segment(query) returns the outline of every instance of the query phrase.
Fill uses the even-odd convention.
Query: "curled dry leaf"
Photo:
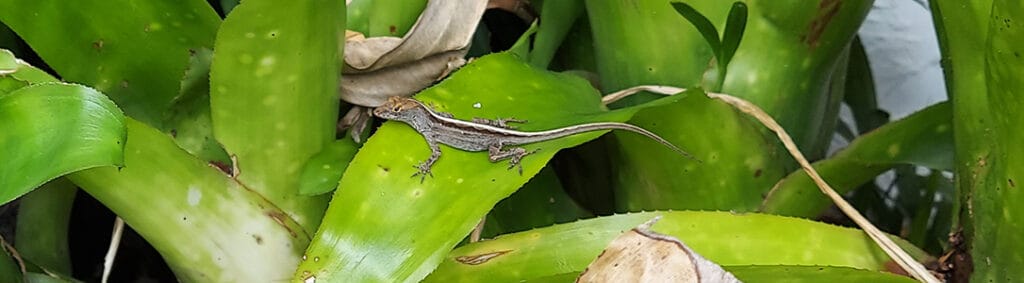
[[[639,226],[624,233],[611,242],[598,258],[590,264],[577,280],[577,282],[742,282],[716,264],[702,257],[676,238],[652,232],[650,228],[660,217],[655,218]]]
[[[380,106],[389,96],[408,96],[431,84],[451,71],[465,63],[463,57],[467,51],[473,34],[487,4],[487,0],[473,0],[471,1],[429,1],[416,23],[403,38],[381,37],[363,38],[346,34],[343,77],[340,89],[342,99],[353,104],[368,107]]]

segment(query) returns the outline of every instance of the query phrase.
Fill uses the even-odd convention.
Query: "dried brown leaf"
[[[626,232],[611,242],[598,258],[590,264],[577,280],[577,282],[741,282],[716,264],[702,257],[676,238],[652,232],[650,228],[660,217],[656,218]]]

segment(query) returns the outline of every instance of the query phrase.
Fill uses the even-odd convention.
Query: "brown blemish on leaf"
[[[762,174],[762,169],[757,169],[754,173],[754,177],[757,178],[761,176]]]
[[[1013,179],[1008,179],[1009,186],[1012,188],[1015,188],[1015,181],[1014,183]]]
[[[288,216],[281,212],[277,211],[269,211],[265,214],[270,217],[277,223],[282,227],[286,229],[293,238],[297,238],[297,233],[290,227],[286,224],[286,220]]]
[[[471,265],[479,265],[487,262],[492,259],[496,258],[512,251],[513,250],[504,250],[482,254],[477,255],[463,256],[456,257],[455,260],[461,263]]]
[[[397,27],[394,25],[390,25],[389,28],[389,32],[392,34],[396,34],[397,30]]]
[[[901,267],[896,262],[892,260],[888,260],[883,263],[883,270],[890,273],[897,274],[897,275],[909,277],[910,276],[908,272],[906,271]]]
[[[390,168],[388,167],[386,167],[382,165],[378,164],[377,166],[382,170],[385,172],[389,172],[390,170]]]
[[[92,47],[98,51],[101,51],[104,46],[104,42],[102,39],[98,39],[92,43]]]
[[[819,4],[817,12],[815,16],[811,21],[806,33],[802,38],[802,41],[812,49],[818,46],[820,38],[832,20],[839,11],[842,4],[842,0],[822,0]]]
[[[220,161],[210,161],[209,165],[221,171],[230,176],[231,172],[231,167],[230,165]],[[172,131],[172,136],[176,136],[176,131]]]
[[[263,241],[262,237],[260,235],[254,234],[252,235],[254,239],[258,245],[262,245]]]

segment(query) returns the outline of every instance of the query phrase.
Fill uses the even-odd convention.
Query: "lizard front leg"
[[[515,147],[507,149],[504,149],[501,143],[489,146],[489,160],[492,162],[497,162],[505,159],[509,159],[509,170],[518,166],[519,175],[521,175],[523,170],[520,162],[524,156],[535,153],[540,150],[527,151],[525,148],[519,147]]]
[[[431,155],[428,159],[413,167],[418,169],[418,172],[414,173],[411,177],[421,176],[421,184],[427,176],[433,177],[431,170],[434,163],[438,160],[441,155],[440,147],[437,142],[432,137],[424,136],[431,150]]]
[[[526,123],[526,120],[521,120],[513,118],[508,118],[488,119],[484,118],[474,117],[471,121],[475,123],[488,125],[508,129],[517,129],[514,127],[507,124],[509,123]]]

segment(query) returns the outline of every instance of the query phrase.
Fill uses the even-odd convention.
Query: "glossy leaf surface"
[[[196,158],[177,146],[169,136],[138,121],[127,119],[128,143],[125,147],[125,160],[123,169],[105,167],[81,171],[68,176],[72,181],[118,215],[160,253],[181,282],[244,282],[265,281],[269,278],[286,279],[300,260],[301,252],[310,239],[302,228],[277,207],[205,161]]]
[[[298,194],[299,174],[303,164],[334,139],[338,107],[338,30],[344,11],[343,2],[326,0],[291,2],[260,0],[249,0],[236,7],[227,18],[218,33],[211,75],[211,106],[214,136],[235,159],[239,181],[277,205],[312,234],[319,222],[327,201],[326,196],[306,197]]]
[[[492,240],[470,244],[452,251],[426,281],[431,282],[505,282],[537,279],[568,273],[579,274],[616,236],[660,214],[663,218],[651,228],[659,233],[676,237],[702,256],[722,266],[747,265],[819,265],[840,266],[871,270],[882,270],[889,258],[860,231],[802,219],[758,214],[736,214],[721,212],[676,211],[672,212],[647,212],[603,217],[505,235]],[[899,241],[917,257],[926,257],[922,252],[903,241]]]
[[[421,135],[407,125],[397,122],[388,122],[383,124],[356,155],[342,179],[321,227],[306,254],[307,260],[298,269],[297,280],[356,281],[416,281],[427,275],[457,243],[461,241],[495,203],[511,194],[539,171],[558,150],[577,145],[600,135],[601,131],[523,146],[529,151],[539,150],[523,159],[523,175],[508,169],[505,162],[491,163],[484,152],[466,152],[442,145],[442,155],[433,168],[433,175],[420,182],[420,178],[410,178],[417,170],[413,167],[431,154]],[[627,120],[639,107],[609,112],[600,104],[598,93],[585,81],[573,76],[536,70],[508,54],[496,54],[479,58],[444,81],[415,97],[461,119],[513,117],[530,121],[519,126],[520,130],[533,131],[550,129],[586,122]],[[685,97],[681,95],[660,100],[648,105],[671,103]],[[652,141],[647,146],[661,146]]]
[[[196,0],[174,1],[139,1],[121,0],[113,1],[93,0],[87,1],[15,0],[0,2],[0,20],[21,36],[64,80],[86,84],[108,95],[130,116],[159,127],[164,113],[178,94],[179,84],[187,64],[190,51],[202,47],[211,47],[220,19],[206,1]]]
[[[854,140],[849,146],[832,157],[813,164],[818,172],[840,193],[844,193],[872,180],[879,174],[899,164],[910,164],[948,171],[953,165],[953,137],[951,121],[951,104],[941,103],[918,112],[902,120],[889,123]],[[762,205],[762,211],[768,213],[813,218],[832,204],[818,189],[804,171],[798,169],[781,181],[769,194]]]
[[[124,116],[114,104],[102,94],[85,86],[56,83],[44,83],[24,87],[5,94],[0,94],[0,124],[4,129],[0,134],[0,158],[5,166],[0,166],[0,203],[6,203],[54,178],[76,171],[94,167],[120,165],[123,161],[123,149],[125,142]]]

